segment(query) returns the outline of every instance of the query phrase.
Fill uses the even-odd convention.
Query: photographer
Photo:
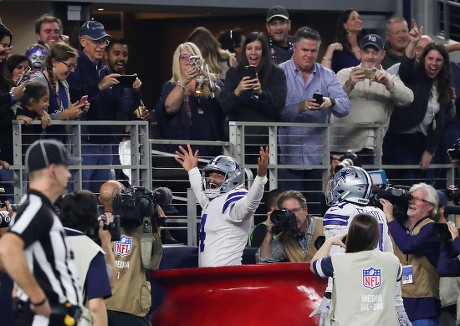
[[[79,325],[107,325],[107,313],[104,299],[112,295],[109,277],[115,267],[115,262],[113,254],[111,250],[111,235],[108,229],[104,226],[104,222],[98,219],[97,207],[98,203],[97,197],[90,191],[84,190],[68,194],[63,197],[60,207],[60,218],[65,228],[74,257],[81,288],[86,302]],[[106,223],[112,222],[112,217],[107,217]],[[106,261],[103,255],[107,255]]]
[[[112,297],[106,300],[109,325],[118,326],[125,326],[150,325],[150,316],[148,315],[151,305],[151,287],[150,283],[146,278],[146,268],[143,263],[143,253],[141,249],[144,234],[144,222],[139,225],[125,225],[123,221],[127,217],[121,214],[122,227],[120,231],[121,235],[120,240],[113,243],[113,248],[115,255],[116,267],[114,271],[116,278],[114,286],[112,289]],[[110,180],[101,185],[99,198],[103,206],[105,214],[112,213],[114,207],[113,203],[114,199],[120,200],[120,196],[131,188],[126,188],[118,181]],[[149,236],[157,235],[155,239],[149,260],[156,263],[156,267],[149,268],[157,269],[161,258],[162,250],[159,232],[159,227],[155,226],[146,234]],[[165,218],[164,212],[158,204],[155,208],[158,218]],[[136,206],[132,207],[137,210]]]
[[[308,214],[308,209],[306,199],[300,192],[291,190],[281,194],[278,200],[278,207],[282,210],[274,211],[267,219],[267,230],[265,238],[256,254],[256,263],[293,262],[309,262],[313,256],[317,251],[314,244],[318,237],[323,235],[322,219],[313,217]],[[275,221],[283,219],[287,222],[280,222],[281,225],[290,225],[286,228],[278,228],[283,230],[273,239],[273,234],[277,227],[273,222],[274,217]],[[277,214],[281,214],[282,218],[276,218]]]
[[[433,236],[434,223],[433,219],[436,215],[438,208],[439,198],[435,189],[431,186],[424,183],[420,183],[412,186],[409,190],[411,197],[407,211],[407,219],[404,224],[394,218],[393,211],[393,204],[385,198],[380,200],[388,222],[388,228],[395,245],[394,251],[403,266],[403,278],[401,284],[403,302],[411,322],[438,324],[441,310],[441,304],[439,294],[439,277],[436,270],[441,240]]]

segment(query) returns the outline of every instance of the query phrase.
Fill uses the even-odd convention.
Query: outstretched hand
[[[198,150],[196,150],[194,154],[190,145],[191,144],[187,144],[187,150],[185,149],[181,146],[179,146],[179,151],[174,152],[179,156],[174,159],[181,164],[185,171],[189,171],[194,168],[198,166]]]
[[[269,151],[267,146],[265,149],[261,146],[260,148],[258,162],[257,174],[259,177],[263,177],[267,174],[269,158]]]

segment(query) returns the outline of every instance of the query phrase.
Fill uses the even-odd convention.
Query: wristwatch
[[[331,102],[331,108],[335,106],[336,102],[334,98],[329,98]]]

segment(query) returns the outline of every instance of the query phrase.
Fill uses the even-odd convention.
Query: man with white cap
[[[67,191],[67,183],[70,176],[68,166],[76,164],[80,160],[68,156],[63,144],[56,140],[38,140],[29,147],[26,153],[26,165],[29,176],[29,190],[22,200],[21,205],[11,223],[9,232],[2,236],[0,240],[0,263],[16,284],[15,301],[15,325],[64,325],[65,320],[69,326],[77,323],[81,310],[82,300],[71,250],[62,225],[53,207],[53,202]]]
[[[70,74],[67,80],[69,84],[70,97],[72,102],[80,100],[83,96],[87,96],[91,106],[90,110],[81,118],[89,121],[104,120],[112,121],[116,120],[116,110],[112,109],[115,98],[110,88],[120,82],[116,79],[121,75],[116,73],[110,73],[102,61],[107,46],[111,37],[105,30],[104,25],[96,21],[87,21],[81,26],[79,34],[79,40],[82,50],[77,60],[77,65],[74,72]],[[112,148],[114,129],[111,125],[91,125],[82,127],[82,159],[84,165],[112,165]],[[86,169],[82,171],[83,188],[97,193],[101,184],[106,180],[110,179],[110,169]]]
[[[293,52],[293,38],[289,34],[291,26],[291,22],[289,18],[289,14],[285,7],[279,6],[274,6],[269,9],[266,14],[266,25],[268,36],[268,41],[273,62],[279,64],[288,60],[291,59]]]

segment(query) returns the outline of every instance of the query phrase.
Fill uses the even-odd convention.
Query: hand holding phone
[[[324,102],[324,99],[322,94],[316,93],[314,94],[313,95],[313,99],[315,99],[316,103],[320,105]]]
[[[32,69],[29,65],[24,71],[21,77],[18,81],[16,85],[19,85],[23,83],[31,78],[31,73]]]
[[[86,103],[88,99],[88,95],[84,95],[84,97],[83,95],[79,101],[79,105],[85,104]]]
[[[244,67],[244,77],[249,77],[249,79],[255,79],[256,77],[256,67],[254,66],[248,65]]]

